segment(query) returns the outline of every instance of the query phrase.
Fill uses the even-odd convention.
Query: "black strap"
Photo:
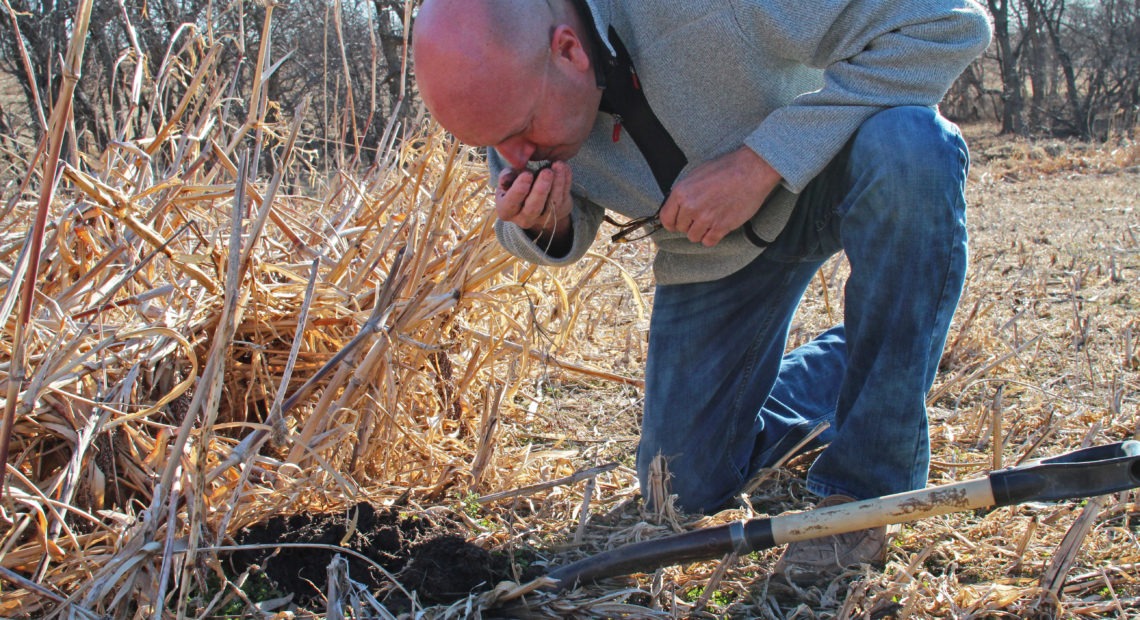
[[[602,110],[615,115],[621,129],[628,133],[649,165],[662,193],[667,195],[676,178],[687,164],[687,158],[652,110],[641,88],[629,53],[614,29],[610,26],[608,38],[617,56],[612,58],[606,71],[606,86],[602,100]]]
[[[615,139],[622,129],[628,133],[647,162],[662,193],[667,196],[680,173],[688,163],[686,156],[654,113],[643,92],[629,53],[612,25],[608,32],[608,38],[617,56],[611,57],[605,72],[605,85],[600,110],[615,115]],[[756,234],[749,221],[744,223],[743,232],[749,241],[758,247],[765,248],[770,244]]]

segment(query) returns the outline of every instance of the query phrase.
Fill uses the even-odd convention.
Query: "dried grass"
[[[47,148],[33,157],[25,178],[41,190],[38,204],[21,192],[0,224],[5,276],[3,373],[9,393],[11,457],[3,491],[0,616],[134,617],[209,616],[224,592],[238,591],[218,562],[238,529],[276,514],[335,510],[359,501],[447,506],[469,496],[539,479],[553,459],[531,454],[526,464],[501,449],[501,417],[516,415],[520,382],[558,364],[555,354],[574,345],[570,329],[606,304],[580,317],[579,302],[593,284],[560,281],[510,260],[494,240],[482,168],[469,163],[478,156],[431,127],[392,127],[387,149],[361,174],[340,173],[315,188],[295,185],[306,176],[294,147],[304,109],[288,125],[265,122],[265,95],[254,92],[254,116],[237,125],[217,103],[226,81],[217,73],[218,48],[191,34],[155,81],[154,98],[177,103],[153,119],[127,118],[121,138],[100,152],[65,158],[60,149],[69,126],[64,92],[49,125]],[[601,365],[577,362],[566,372],[638,383]],[[63,168],[60,186],[35,181],[55,177],[54,166]],[[586,261],[615,273],[608,256]],[[222,589],[207,585],[210,574],[223,575]],[[338,571],[339,593],[355,592]],[[638,294],[634,289],[612,301],[622,305]],[[558,330],[540,338],[536,324]],[[264,47],[257,67],[270,67]]]
[[[293,143],[297,122],[266,123],[262,93],[248,121],[231,118],[214,46],[188,33],[153,84],[155,99],[175,103],[148,120],[126,114],[120,139],[97,152],[55,156],[51,140],[29,157],[23,188],[0,219],[0,267],[7,281],[0,313],[5,330],[0,368],[12,393],[4,402],[14,413],[0,536],[0,615],[19,617],[212,617],[230,599],[258,603],[243,589],[250,572],[228,575],[222,561],[239,529],[280,514],[341,510],[361,500],[466,522],[473,543],[501,553],[530,552],[540,567],[685,529],[807,508],[804,457],[764,473],[738,508],[707,517],[641,513],[631,459],[637,432],[646,302],[652,291],[647,244],[616,246],[560,272],[522,265],[505,256],[493,238],[484,172],[477,156],[427,124],[393,128],[374,164],[358,173],[346,169],[316,183]],[[931,401],[934,485],[978,476],[994,466],[1136,435],[1140,418],[1140,331],[1135,290],[1140,277],[1134,144],[1016,163],[1010,154],[981,158],[972,178],[974,264]],[[768,580],[778,550],[666,569],[554,595],[519,577],[448,605],[414,609],[416,617],[461,618],[505,612],[543,617],[1126,617],[1140,607],[1136,492],[1086,503],[1028,505],[938,518],[902,528],[883,571],[855,570],[825,586],[800,589]],[[394,615],[335,560],[324,609],[263,612],[263,616],[389,617]],[[838,258],[824,267],[793,328],[793,347],[836,321],[846,269]],[[38,266],[26,267],[37,245],[26,243],[38,211],[45,214]],[[41,181],[58,161],[65,171],[57,192]],[[20,296],[23,269],[33,274],[35,297]],[[68,131],[66,118],[52,117],[49,136]],[[257,67],[273,67],[264,48]]]

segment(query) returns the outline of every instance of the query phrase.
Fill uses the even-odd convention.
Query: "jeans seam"
[[[950,290],[951,277],[956,253],[968,241],[962,237],[966,234],[966,228],[964,224],[956,227],[953,242],[947,245],[946,270],[943,275],[940,290],[939,300],[933,311],[932,324],[936,326],[939,314],[949,305],[956,308],[957,303],[949,304],[949,299],[954,296]],[[916,433],[916,442],[913,453],[912,462],[917,462],[923,438],[921,433]],[[926,399],[929,392],[929,386],[924,386],[923,401],[924,409]],[[927,359],[933,359],[933,351],[927,351]],[[961,204],[961,213],[963,217],[967,205]],[[933,373],[936,375],[938,362],[934,362]],[[956,212],[952,214],[956,220],[961,216]],[[968,255],[964,259],[968,267]],[[939,360],[943,352],[939,350]]]
[[[764,321],[754,336],[748,350],[747,360],[741,376],[746,378],[751,376],[760,356],[759,348],[760,342],[760,335],[769,332],[773,323],[773,316],[770,311],[766,316]],[[744,413],[742,411],[744,395],[747,391],[745,380],[741,380],[738,385],[737,390],[732,402],[732,411],[737,413],[737,420]],[[743,469],[738,468],[735,463],[730,463],[732,470],[736,471],[741,483],[745,482],[751,473],[752,465],[755,455],[750,454],[743,465]],[[783,285],[779,288],[782,292],[788,289],[788,282],[791,278],[793,271],[789,270],[784,278]],[[759,415],[760,409],[753,413],[754,417]],[[783,307],[779,303],[774,307]],[[763,408],[763,402],[759,406]]]
[[[746,382],[745,377],[750,377],[759,357],[759,336],[756,335],[749,346],[746,362],[741,375],[742,379],[738,384],[731,406],[738,424],[741,413],[742,402],[746,391]],[[746,480],[748,463],[745,464],[745,471],[740,471],[736,464],[732,462],[733,455],[731,450],[725,450],[725,456],[729,463],[729,469],[736,474],[741,484]],[[766,331],[772,322],[770,313],[758,334]],[[751,462],[751,454],[747,462]]]

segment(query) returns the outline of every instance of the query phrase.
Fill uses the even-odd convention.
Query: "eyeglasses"
[[[663,227],[660,221],[659,212],[652,215],[633,219],[623,223],[616,221],[608,215],[604,215],[604,221],[617,227],[618,231],[611,236],[611,242],[616,243],[628,243],[640,240],[650,236]]]
[[[623,223],[617,221],[608,215],[604,215],[604,221],[617,227],[618,231],[611,236],[611,243],[629,243],[646,238],[663,228],[660,218],[660,212],[665,203],[664,199],[661,204],[653,215],[636,218]]]

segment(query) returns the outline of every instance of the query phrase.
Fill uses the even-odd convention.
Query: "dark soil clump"
[[[453,599],[465,596],[471,591],[481,586],[489,588],[504,577],[496,579],[493,560],[489,552],[465,541],[461,536],[447,534],[424,540],[411,548],[411,559],[401,575],[401,581],[406,589],[431,593],[438,598]]]
[[[232,553],[231,563],[237,573],[254,563],[259,564],[282,593],[292,593],[298,603],[317,600],[327,585],[327,567],[336,551],[324,548],[304,547],[277,547],[283,543],[304,543],[345,547],[368,557],[398,578],[401,584],[424,604],[447,603],[478,589],[488,589],[500,580],[511,579],[508,562],[467,541],[465,526],[436,514],[422,515],[391,509],[378,510],[369,503],[361,503],[344,513],[279,516],[240,532],[235,538],[239,545],[265,544],[266,550],[243,550]],[[367,562],[355,556],[342,553],[349,564],[349,574],[352,579],[365,585],[394,608],[405,608],[408,603],[391,581]],[[350,527],[353,532],[345,542]],[[355,514],[355,528],[351,523]]]

